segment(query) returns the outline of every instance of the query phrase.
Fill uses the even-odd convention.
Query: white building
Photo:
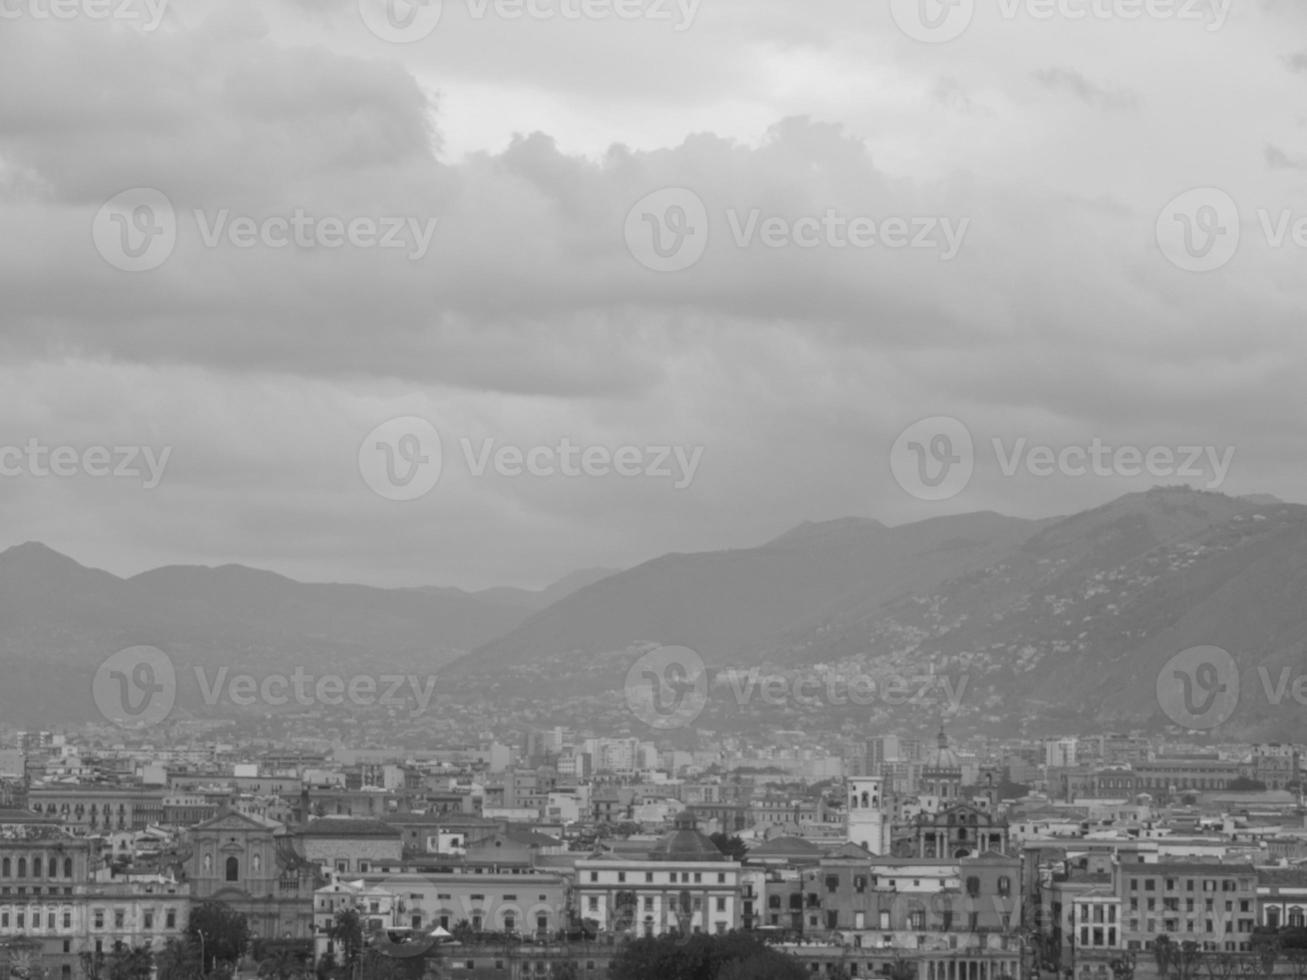
[[[676,829],[641,859],[610,857],[582,859],[576,862],[576,906],[579,916],[596,924],[601,931],[653,937],[676,931],[679,935],[722,934],[739,927],[741,911],[741,864],[725,857],[697,828],[693,816],[685,812],[676,820]]]
[[[870,777],[851,777],[846,782],[848,802],[846,840],[876,855],[886,854],[888,850],[887,829],[888,823],[882,796],[882,779]]]

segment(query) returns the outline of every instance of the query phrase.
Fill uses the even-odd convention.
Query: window
[[[979,877],[973,876],[967,877],[966,887],[967,893],[969,897],[979,897],[981,888]]]
[[[239,880],[239,862],[235,855],[227,858],[225,866],[225,880],[229,882],[235,882]]]

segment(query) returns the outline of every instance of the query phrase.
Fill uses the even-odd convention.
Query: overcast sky
[[[962,0],[913,23],[917,0],[534,0],[451,0],[385,21],[384,0],[173,0],[155,28],[146,0],[112,0],[113,18],[84,0],[0,0],[0,447],[105,447],[125,474],[103,476],[100,456],[59,477],[10,456],[0,484],[4,545],[37,538],[83,562],[126,574],[164,563],[249,563],[303,578],[408,584],[541,586],[579,567],[632,565],[662,553],[752,546],[804,521],[859,515],[894,523],[985,508],[1029,517],[1071,512],[1160,481],[1307,500],[1306,318],[1307,190],[1307,8],[1298,0],[1061,0]],[[974,439],[974,474],[939,499],[922,499],[892,466],[896,438],[920,418],[955,418]],[[1036,446],[1092,448],[1212,450],[1198,477],[1062,472],[1040,477],[1020,454]],[[164,259],[141,271],[112,249],[168,215],[120,192],[141,188],[164,196],[174,217]],[[404,469],[430,459],[430,433],[392,419],[426,419],[444,447],[438,482]],[[556,450],[562,440],[593,449],[588,475],[566,476]],[[172,449],[154,487],[146,465],[113,447]],[[297,212],[313,224],[303,244],[278,245]],[[536,474],[493,455],[504,444],[534,455]],[[938,451],[929,425],[900,454]],[[402,476],[395,492],[377,491],[384,461]],[[365,232],[341,245],[329,218]],[[605,453],[619,455],[628,474],[601,473]],[[1186,227],[1202,244],[1176,257]]]

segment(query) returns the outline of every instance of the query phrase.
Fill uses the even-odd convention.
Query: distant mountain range
[[[801,526],[753,549],[663,556],[626,571],[587,569],[543,590],[380,589],[354,585],[308,584],[243,566],[162,568],[126,579],[86,567],[37,543],[0,552],[0,655],[8,669],[0,694],[5,722],[31,724],[94,719],[89,680],[107,654],[138,643],[161,647],[180,665],[239,671],[438,672],[441,693],[507,703],[587,698],[620,705],[625,674],[642,652],[663,643],[693,646],[708,664],[715,694],[731,683],[729,668],[760,668],[793,676],[939,677],[963,688],[955,704],[768,707],[715,698],[702,723],[730,727],[743,713],[791,727],[837,715],[849,726],[909,716],[932,726],[947,707],[959,723],[999,731],[1160,728],[1170,723],[1156,704],[1156,674],[1176,652],[1198,644],[1225,647],[1239,664],[1243,700],[1223,732],[1270,737],[1302,732],[1307,707],[1294,702],[1292,680],[1307,669],[1307,508],[1264,496],[1236,498],[1182,488],[1160,488],[1062,519],[1027,520],[986,513],[944,517],[897,527],[854,518]]]
[[[714,688],[700,727],[739,727],[743,714],[755,725],[810,728],[821,720],[851,731],[888,723],[933,726],[947,713],[959,724],[1001,732],[1162,728],[1172,724],[1157,702],[1157,674],[1172,656],[1192,646],[1213,645],[1227,649],[1239,666],[1243,698],[1222,733],[1264,737],[1302,735],[1307,708],[1282,693],[1307,666],[1307,508],[1263,496],[1235,498],[1178,487],[1127,495],[1107,505],[1062,519],[1022,520],[986,513],[940,518],[899,527],[852,519],[800,527],[753,550],[663,557],[579,590],[453,664],[443,673],[443,688],[502,699],[584,692],[620,703],[626,672],[642,652],[657,644],[686,644],[704,656]],[[898,679],[916,693],[919,678],[936,678],[933,695],[904,704],[831,705],[819,695],[811,706],[739,704],[740,679],[727,668],[757,668],[791,678],[871,678],[882,692]]]
[[[246,671],[258,677],[273,673],[291,674],[298,666],[316,675],[332,672],[348,677],[361,672],[419,672],[427,674],[490,639],[514,628],[533,612],[603,575],[599,570],[578,573],[540,592],[504,588],[475,593],[443,588],[385,589],[356,585],[303,583],[269,572],[233,564],[220,567],[168,566],[123,579],[104,571],[87,568],[39,543],[28,543],[0,552],[0,660],[7,668],[0,689],[0,710],[6,723],[36,724],[96,718],[90,687],[96,669],[110,654],[130,646],[147,645],[165,650],[179,670],[179,703],[195,702],[194,669]]]

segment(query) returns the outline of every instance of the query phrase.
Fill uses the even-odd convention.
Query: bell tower
[[[874,855],[881,855],[887,853],[886,824],[881,778],[869,777],[851,777],[846,781],[848,805],[847,812],[846,835],[849,842],[864,848]]]

